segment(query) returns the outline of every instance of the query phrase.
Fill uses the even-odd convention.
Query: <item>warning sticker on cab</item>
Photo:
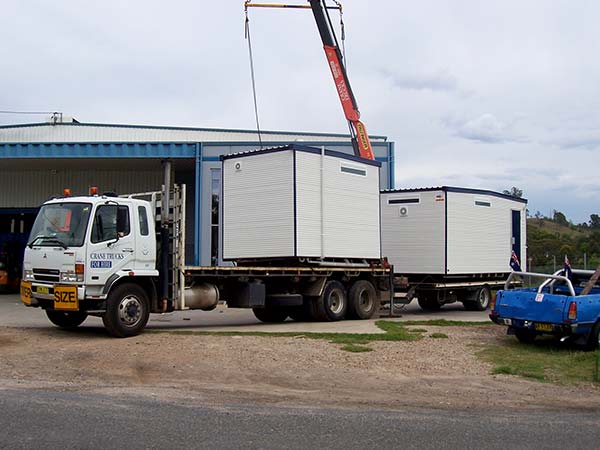
[[[107,268],[111,268],[112,266],[112,261],[108,260],[109,261],[98,261],[92,260],[90,263],[90,267],[93,269]]]

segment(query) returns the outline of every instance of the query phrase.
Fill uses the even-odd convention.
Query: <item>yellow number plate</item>
[[[79,309],[77,294],[77,286],[54,286],[54,309],[61,310],[73,310],[75,311]]]
[[[552,324],[544,323],[535,323],[534,326],[535,330],[540,331],[549,331],[549,332],[553,330],[553,328]]]
[[[20,287],[20,298],[22,302],[26,305],[31,305],[31,286],[32,286],[31,282],[26,281],[22,281]]]
[[[36,291],[36,293],[43,294],[49,294],[50,292],[48,287],[44,286],[37,286]]]

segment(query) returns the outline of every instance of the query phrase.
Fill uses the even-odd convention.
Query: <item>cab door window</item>
[[[129,209],[127,206],[109,204],[99,206],[96,210],[92,231],[91,242],[96,243],[118,239],[130,234]]]

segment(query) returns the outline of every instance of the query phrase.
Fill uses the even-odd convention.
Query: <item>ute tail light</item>
[[[569,306],[568,313],[568,319],[571,320],[576,320],[577,318],[577,304],[575,301],[571,301]]]
[[[497,297],[498,294],[496,293],[495,292],[490,303],[490,309],[492,312],[496,309],[495,308]]]

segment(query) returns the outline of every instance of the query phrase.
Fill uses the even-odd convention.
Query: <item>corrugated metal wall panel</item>
[[[0,169],[0,178],[2,182],[2,189],[0,189],[0,207],[36,207],[53,196],[62,196],[64,188],[71,188],[73,195],[86,194],[90,186],[98,186],[101,192],[113,191],[120,194],[125,193],[153,191],[160,189],[162,181],[162,174],[160,170],[129,170],[125,171],[113,170],[72,170],[62,171],[40,170],[18,170],[8,171]]]
[[[0,127],[0,142],[58,142],[62,143],[71,142],[249,142],[258,141],[257,131],[249,130],[231,130],[155,127],[122,126],[75,124],[52,125],[48,124],[14,127]],[[322,141],[342,141],[349,140],[347,136],[339,134],[276,132],[262,131],[261,136],[263,141],[267,142]],[[385,141],[384,137],[372,136],[373,141]]]
[[[297,213],[297,248],[298,254],[304,256],[321,257],[321,243],[322,239],[321,232],[321,199],[320,178],[321,172],[320,161],[320,157],[311,154],[300,152],[296,152],[296,163],[297,169],[296,173],[297,193],[296,201]]]
[[[326,155],[325,160],[324,197],[324,241],[325,257],[334,258],[381,258],[379,203],[379,167],[342,159]],[[341,169],[364,171],[365,175],[345,172]],[[319,159],[320,155],[310,154],[315,159]]]
[[[445,274],[445,208],[444,193],[441,191],[385,193],[381,193],[381,227],[383,256],[387,256],[396,273],[422,273]],[[390,200],[404,200],[414,200],[418,199],[419,203],[397,203],[389,204]]]
[[[262,154],[225,160],[223,166],[223,259],[254,258],[285,257],[294,256],[294,208],[293,185],[293,151],[285,151],[276,153]]]
[[[475,273],[510,272],[509,264],[512,247],[512,209],[522,211],[522,221],[525,221],[525,204],[498,197],[466,193],[448,192],[448,274]],[[477,206],[475,201],[488,204],[491,206]],[[525,242],[525,236],[522,234],[522,241]]]

